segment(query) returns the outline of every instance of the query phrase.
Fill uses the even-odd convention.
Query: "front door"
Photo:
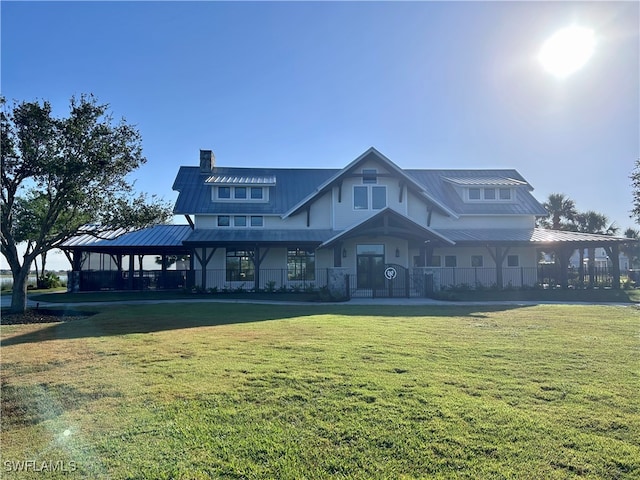
[[[385,279],[384,275],[385,265],[384,245],[357,245],[357,289],[371,289],[371,290],[384,288],[384,283]]]

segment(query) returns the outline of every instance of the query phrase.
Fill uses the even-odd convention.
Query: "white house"
[[[454,285],[513,287],[538,284],[538,249],[557,251],[559,283],[566,284],[569,259],[575,248],[595,246],[617,250],[621,238],[541,229],[535,227],[537,218],[548,214],[532,194],[533,187],[514,169],[457,170],[403,169],[372,147],[341,169],[311,168],[242,168],[218,166],[211,150],[200,150],[200,165],[180,167],[173,188],[179,193],[173,212],[188,219],[189,225],[174,227],[161,226],[107,240],[79,240],[65,247],[70,252],[94,251],[120,255],[142,254],[154,250],[163,254],[189,254],[192,283],[203,289],[277,290],[328,287],[350,295],[407,296],[428,294],[431,290]],[[77,260],[73,270],[83,269]],[[135,270],[130,259],[129,275]]]

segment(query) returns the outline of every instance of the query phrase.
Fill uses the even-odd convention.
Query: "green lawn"
[[[93,307],[94,316],[57,324],[2,326],[2,478],[196,479],[201,478],[378,478],[561,479],[574,478],[631,479],[640,477],[640,422],[639,401],[640,310],[636,307],[600,306],[472,307],[363,307],[343,305],[310,305],[165,304],[149,306]],[[74,472],[10,472],[20,461],[34,460],[37,468],[57,466]]]

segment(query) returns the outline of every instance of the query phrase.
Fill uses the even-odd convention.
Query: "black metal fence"
[[[129,271],[79,271],[79,291],[86,291],[117,290],[172,290],[186,288],[192,283],[193,272],[188,270],[151,270],[135,271],[132,276]]]
[[[136,270],[131,275],[129,271],[80,271],[69,275],[79,274],[79,291],[119,290],[172,290],[190,288],[222,292],[237,291],[290,292],[307,292],[316,291],[328,285],[329,269],[318,269],[300,274],[295,274],[286,269],[268,269],[231,276],[225,269],[206,270],[204,276],[201,270]],[[394,264],[395,275],[384,276],[380,271],[375,279],[364,279],[355,273],[348,274],[348,290],[351,297],[424,297],[437,290],[456,288],[470,289],[487,288],[516,288],[529,287],[554,288],[561,284],[560,268],[554,264],[541,264],[536,267],[506,267],[502,269],[502,282],[500,286],[497,269],[488,267],[480,268],[429,267],[408,269]],[[576,288],[594,286],[606,287],[613,285],[613,273],[610,269],[600,267],[590,271],[570,268],[568,272],[568,284]]]

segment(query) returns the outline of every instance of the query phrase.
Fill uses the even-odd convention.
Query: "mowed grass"
[[[640,311],[635,307],[601,306],[403,307],[316,305],[162,304],[150,306],[98,307],[93,317],[58,324],[2,326],[2,478],[196,479],[201,478],[481,478],[556,479],[577,478],[629,479],[640,477],[640,424],[639,397]],[[66,468],[67,472],[9,472],[11,463],[28,460]]]

